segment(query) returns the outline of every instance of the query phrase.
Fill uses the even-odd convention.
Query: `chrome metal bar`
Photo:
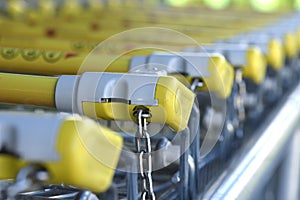
[[[243,147],[240,154],[234,160],[210,189],[203,195],[203,199],[230,199],[228,200],[237,199],[254,199],[255,195],[258,194],[274,172],[275,169],[284,157],[289,143],[295,132],[300,125],[300,85],[298,85],[294,91],[289,95],[279,108],[274,111],[258,131],[257,136],[250,140],[248,144]]]
[[[298,128],[290,142],[289,151],[287,156],[284,161],[281,174],[278,193],[277,196],[278,196],[278,200],[295,199],[299,199],[300,173],[299,168],[300,170],[300,150],[298,144],[299,146],[300,140],[300,128]]]

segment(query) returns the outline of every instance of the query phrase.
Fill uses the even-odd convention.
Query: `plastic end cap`
[[[228,63],[224,56],[220,55],[214,55],[216,56],[212,56],[210,61],[209,68],[211,75],[209,78],[205,79],[207,85],[209,90],[213,90],[220,98],[224,98],[224,99],[229,97],[232,91],[232,89],[234,78],[234,70],[232,66]]]
[[[285,55],[283,47],[280,41],[276,39],[271,39],[268,45],[269,51],[268,49],[267,60],[268,64],[277,71],[281,69],[284,65]]]
[[[253,80],[253,82],[257,84],[261,83],[264,79],[266,73],[266,69],[267,63],[266,65],[266,60],[262,53],[259,49],[255,48],[249,48],[247,52],[247,67],[243,68],[243,75]]]

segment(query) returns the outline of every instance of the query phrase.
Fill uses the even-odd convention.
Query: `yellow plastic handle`
[[[296,35],[292,33],[287,33],[284,38],[284,47],[286,54],[287,57],[293,59],[297,56],[298,56],[298,52],[297,39]]]
[[[244,66],[242,70],[243,70],[243,76],[252,79],[254,83],[259,84],[263,81],[266,73],[266,66],[267,68],[266,60],[263,54],[256,48],[249,48],[247,52],[247,66]]]
[[[12,74],[4,73],[0,73],[0,102],[5,103],[19,104],[26,105],[35,105],[40,106],[55,107],[55,102],[54,98],[57,79],[56,77],[47,77],[24,75]]]
[[[9,103],[25,105],[44,106],[56,108],[56,103],[54,99],[57,98],[57,87],[62,86],[57,84],[59,78],[55,77],[38,76],[13,74],[0,73],[0,91],[1,93],[0,102],[5,103]],[[158,81],[156,84],[155,93],[155,97],[158,101],[158,106],[149,107],[150,110],[153,110],[153,114],[152,121],[159,123],[166,123],[176,130],[181,130],[186,128],[192,105],[194,102],[194,94],[175,78],[173,77],[163,77],[158,77]],[[82,106],[83,114],[91,117],[103,119],[126,120],[132,120],[133,118],[132,112],[135,106],[140,106],[138,105],[126,104],[114,102],[105,103],[93,102],[87,102],[83,101]],[[72,106],[72,101],[65,103]],[[87,98],[83,96],[82,99]]]
[[[194,93],[187,88],[174,77],[167,77],[161,76],[158,80],[155,91],[155,99],[159,101],[157,106],[146,106],[150,111],[152,115],[151,122],[163,124],[165,123],[177,131],[184,130],[187,126],[192,106],[194,102]],[[94,102],[82,102],[82,109],[84,114],[93,118],[108,119],[131,121],[136,121],[136,118],[133,114],[134,108],[140,105],[129,104],[117,102],[100,103]]]
[[[96,56],[84,54],[70,53],[63,52],[59,51],[47,51],[32,49],[8,48],[2,47],[0,50],[0,70],[3,72],[22,73],[35,74],[48,75],[71,74],[78,74],[87,71],[99,72],[108,71],[115,71],[124,72],[128,71],[129,61],[129,57],[124,57],[114,60],[112,59],[116,57],[112,55],[111,58],[108,56],[104,58]],[[86,62],[82,68],[83,63],[87,57],[88,55],[88,65]],[[111,63],[106,61],[114,61]]]
[[[285,57],[285,53],[282,45],[278,40],[274,39],[273,39],[269,41],[268,48],[268,52],[266,56],[267,60],[267,61],[270,65],[273,68],[277,71],[281,69],[284,65]]]
[[[234,71],[232,66],[228,63],[224,57],[219,55],[216,55],[211,57],[209,64],[209,68],[210,76],[208,77],[203,78],[204,82],[204,87],[197,89],[213,91],[221,98],[228,98],[232,92],[232,88],[234,79]]]

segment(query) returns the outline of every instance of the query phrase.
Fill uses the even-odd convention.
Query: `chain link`
[[[139,152],[139,169],[143,184],[142,183],[143,190],[141,195],[141,199],[144,200],[148,199],[153,200],[155,200],[155,195],[153,190],[152,175],[152,170],[151,141],[149,133],[147,131],[147,119],[152,117],[151,116],[150,111],[145,108],[137,108],[137,109],[134,113],[137,118],[138,129],[136,135],[136,150],[138,154]]]
[[[44,181],[48,180],[49,179],[49,175],[45,168],[41,166],[32,164],[34,165],[29,165],[25,167],[19,171],[15,181],[16,182],[11,185],[10,185],[6,188],[6,192],[7,200],[14,200],[16,195],[21,192],[25,191],[35,186],[40,184]]]
[[[194,79],[190,87],[190,88],[194,93],[196,89],[198,87],[203,87],[203,82],[199,79],[195,78],[197,79]]]
[[[240,122],[244,121],[245,119],[245,114],[244,99],[246,96],[246,85],[242,77],[242,71],[241,69],[237,69],[235,75],[235,81],[237,85],[237,93],[238,93],[234,98],[234,105],[237,112],[237,115]]]

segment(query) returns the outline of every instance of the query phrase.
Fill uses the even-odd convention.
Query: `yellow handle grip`
[[[35,105],[40,106],[55,107],[55,101],[54,99],[56,83],[58,79],[55,77],[44,77],[24,75],[12,74],[0,73],[0,102],[4,103],[8,103],[28,105]]]
[[[115,56],[100,58],[98,56],[90,55],[84,65],[82,65],[88,55],[86,54],[69,53],[57,51],[46,51],[31,49],[9,48],[2,47],[0,50],[0,70],[3,72],[24,73],[35,74],[49,75],[70,74],[78,74],[87,71],[99,72],[106,71],[112,71],[127,72],[128,70],[129,57],[123,57],[119,59],[113,60]],[[109,62],[114,61],[111,63]]]

